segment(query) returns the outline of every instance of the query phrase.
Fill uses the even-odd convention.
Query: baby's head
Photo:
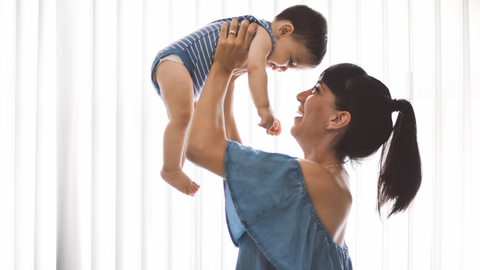
[[[288,27],[282,28],[284,22],[287,22],[291,30],[290,36],[295,42],[301,45],[305,48],[305,56],[308,61],[307,66],[314,67],[320,64],[326,54],[327,38],[327,23],[322,14],[304,5],[295,5],[284,10],[275,17],[273,23],[280,25],[279,29],[272,29],[272,31],[280,31],[277,33],[285,33],[285,31],[289,31]],[[272,55],[275,51],[276,47],[272,53]]]

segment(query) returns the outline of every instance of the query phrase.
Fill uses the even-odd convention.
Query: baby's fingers
[[[271,129],[267,130],[267,134],[271,135],[276,136],[280,135],[282,130],[281,124],[279,120],[275,119],[274,125]]]
[[[274,124],[274,129],[282,131],[280,130],[282,130],[281,123],[278,119],[275,119]]]
[[[272,129],[273,127],[273,123],[269,122],[268,119],[261,119],[261,121],[258,125],[268,130]]]

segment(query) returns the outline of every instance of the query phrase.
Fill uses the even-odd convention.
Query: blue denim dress
[[[352,264],[346,244],[341,247],[334,242],[316,213],[307,193],[300,164],[295,158],[285,155],[273,153],[268,153],[250,148],[229,140],[226,148],[224,164],[226,178],[225,185],[225,202],[227,223],[232,241],[239,249],[236,269],[283,269],[287,270],[296,269],[337,269],[348,270],[352,269]]]

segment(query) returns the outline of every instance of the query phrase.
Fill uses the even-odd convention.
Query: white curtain
[[[211,0],[90,0],[0,0],[0,269],[72,270],[89,269],[234,269],[237,253],[226,230],[223,203],[223,185],[221,179],[187,162],[184,169],[202,187],[194,198],[185,196],[166,185],[159,175],[162,163],[162,140],[167,118],[164,106],[152,87],[149,77],[151,62],[159,49],[211,21],[224,17],[249,14],[270,20],[283,9],[294,4],[307,4],[325,15],[329,23],[329,48],[324,62],[313,71],[278,74],[269,71],[269,94],[285,132],[279,137],[269,137],[255,124],[259,121],[249,97],[246,78],[240,78],[236,86],[235,113],[244,143],[263,150],[279,152],[302,157],[300,149],[289,133],[298,104],[295,97],[298,92],[314,85],[320,72],[330,65],[342,62],[356,63],[388,85],[394,98],[407,98],[413,103],[417,116],[418,137],[423,163],[423,183],[411,209],[388,220],[380,219],[375,210],[378,154],[356,168],[349,168],[354,202],[348,225],[347,240],[355,269],[477,269],[475,256],[480,253],[480,196],[480,172],[474,168],[480,161],[480,104],[480,0],[353,0],[255,1]]]

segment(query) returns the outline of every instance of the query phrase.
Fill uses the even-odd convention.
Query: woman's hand
[[[254,34],[257,26],[255,23],[250,25],[248,20],[244,20],[238,28],[238,19],[233,19],[228,30],[228,24],[224,23],[222,26],[220,35],[213,62],[212,68],[216,67],[232,73],[237,72],[242,69],[245,69],[247,60],[248,52]]]
[[[238,20],[233,20],[229,31],[234,31],[228,34],[228,24],[222,25],[221,32],[214,59],[211,69],[199,100],[194,111],[194,114],[190,126],[191,131],[188,136],[186,151],[186,157],[195,164],[204,168],[224,178],[225,177],[224,164],[224,158],[227,141],[224,117],[224,102],[228,86],[232,78],[235,78],[235,74],[242,70],[246,63],[249,48],[256,28],[255,24],[249,25],[248,20],[238,27]]]

